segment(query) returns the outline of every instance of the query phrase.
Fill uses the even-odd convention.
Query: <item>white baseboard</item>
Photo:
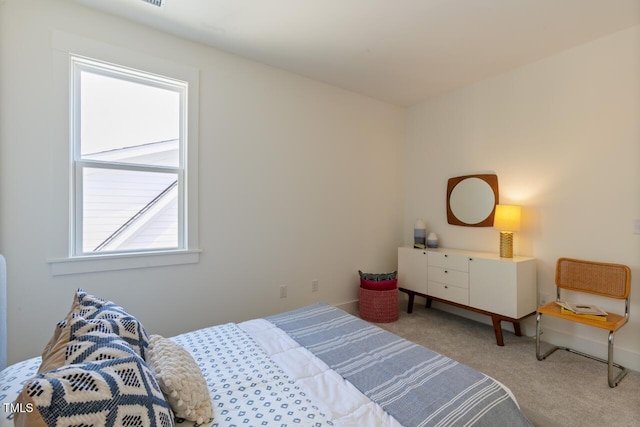
[[[543,334],[541,337],[541,342],[561,346],[568,347],[606,360],[608,351],[607,338],[607,334],[603,333],[603,338],[601,342],[582,336],[571,335],[543,324]],[[614,340],[614,361],[619,364],[626,367],[631,370],[640,371],[640,354],[615,344]],[[434,301],[432,307],[482,323],[492,325],[490,317],[477,313]],[[521,331],[524,336],[535,338],[535,314],[520,322],[521,326]],[[507,322],[502,322],[502,328],[506,331],[514,332],[513,325]],[[406,310],[408,299],[400,297],[400,310]]]
[[[358,308],[359,300],[352,300],[354,301],[342,302],[344,303],[335,304],[334,306],[345,311],[350,314],[354,315],[358,315]]]

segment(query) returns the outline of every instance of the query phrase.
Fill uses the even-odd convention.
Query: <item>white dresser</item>
[[[537,306],[536,271],[535,259],[528,257],[501,258],[498,254],[439,248],[422,250],[413,248],[401,247],[398,251],[398,280],[399,290],[409,294],[408,314],[412,311],[415,296],[426,297],[428,308],[434,300],[491,316],[498,346],[503,344],[501,321],[507,321],[513,323],[516,335],[521,335],[519,321],[525,317],[534,314]]]

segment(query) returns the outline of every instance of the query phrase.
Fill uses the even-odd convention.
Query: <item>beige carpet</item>
[[[409,340],[420,344],[494,377],[512,390],[525,414],[538,427],[554,426],[580,427],[589,426],[640,426],[640,372],[631,371],[616,388],[607,387],[607,366],[599,362],[564,351],[558,351],[542,362],[537,360],[535,354],[535,340],[527,337],[518,337],[511,333],[504,331],[505,347],[495,345],[495,336],[491,326],[476,322],[435,309],[426,309],[417,299],[413,314],[406,314],[404,303],[400,313],[400,319],[396,322],[378,325]]]

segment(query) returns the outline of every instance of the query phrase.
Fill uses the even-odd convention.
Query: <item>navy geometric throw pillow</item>
[[[136,354],[129,357],[70,365],[40,374],[26,385],[25,391],[32,400],[40,415],[47,425],[79,425],[102,426],[132,426],[169,427],[174,425],[172,413],[150,370]]]
[[[72,364],[38,374],[26,384],[18,400],[24,404],[30,403],[38,410],[28,414],[22,414],[15,420],[23,425],[41,425],[36,423],[43,420],[46,425],[125,427],[143,426],[156,427],[169,427],[174,426],[173,414],[151,370],[140,357],[121,339],[113,334],[96,331],[83,337],[92,337],[79,342],[69,342],[70,347],[75,347],[72,356],[84,355],[86,362]],[[19,420],[22,416],[29,419]]]
[[[116,304],[112,302],[89,294],[80,289],[76,292],[76,298],[79,306],[78,313],[80,317],[84,318],[86,322],[79,322],[75,325],[71,327],[71,339],[75,339],[80,336],[93,330],[101,330],[105,332],[111,332],[119,336],[123,339],[146,361],[146,356],[145,352],[149,345],[149,336],[139,320]]]

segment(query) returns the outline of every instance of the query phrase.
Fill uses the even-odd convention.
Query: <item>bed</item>
[[[148,335],[136,319],[119,306],[78,290],[68,316],[58,324],[42,356],[12,365],[0,372],[1,427],[55,425],[172,426],[212,425],[217,426],[454,426],[465,425],[488,426],[530,426],[510,391],[496,380],[444,356],[397,336],[334,307],[320,303],[266,318],[214,326],[169,338]]]

